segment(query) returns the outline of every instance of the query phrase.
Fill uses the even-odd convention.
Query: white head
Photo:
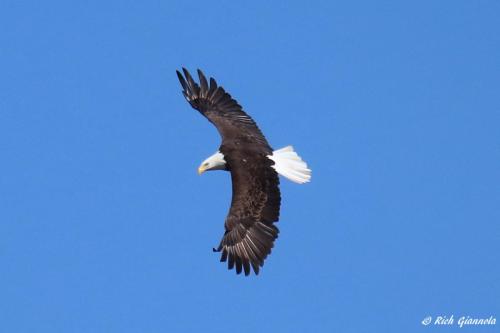
[[[201,174],[206,171],[215,170],[226,170],[226,162],[224,159],[224,155],[218,151],[217,152],[202,162],[198,169],[198,174],[202,175]]]

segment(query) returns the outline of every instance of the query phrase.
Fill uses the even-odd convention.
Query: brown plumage
[[[196,109],[211,122],[215,125],[222,138],[222,142],[219,150],[224,156],[227,171],[231,172],[232,186],[232,197],[231,206],[225,221],[225,232],[219,246],[214,251],[222,252],[221,261],[227,261],[229,270],[235,268],[239,275],[243,270],[245,275],[249,275],[252,267],[257,275],[266,257],[270,254],[280,230],[273,224],[279,220],[280,202],[279,179],[275,169],[270,167],[275,163],[266,156],[273,154],[272,149],[252,118],[245,113],[240,105],[212,78],[208,81],[200,70],[198,70],[199,84],[195,82],[188,71],[183,68],[184,76],[177,70],[178,77],[183,89],[183,94],[192,107]]]

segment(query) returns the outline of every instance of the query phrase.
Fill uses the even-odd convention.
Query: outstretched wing
[[[225,222],[225,233],[218,248],[213,250],[222,252],[221,258],[222,262],[228,261],[228,269],[236,268],[238,274],[244,271],[245,275],[249,275],[251,266],[257,275],[266,258],[270,254],[280,230],[273,223],[279,220],[280,202],[279,180],[278,175],[272,166],[275,163],[266,156],[272,154],[272,149],[269,145],[253,119],[244,112],[241,107],[223,88],[218,86],[213,78],[208,82],[202,72],[198,70],[200,85],[195,83],[188,71],[183,68],[184,77],[178,70],[177,74],[185,97],[190,104],[216,126],[222,138],[220,150],[223,155],[232,178],[232,200],[230,209]]]
[[[224,156],[231,165],[232,190],[233,192],[231,206],[225,222],[225,233],[217,251],[222,251],[221,262],[228,261],[228,269],[235,267],[238,274],[244,269],[245,275],[249,275],[251,266],[257,275],[259,271],[259,267],[263,266],[265,258],[270,254],[280,230],[273,223],[279,220],[280,202],[279,179],[277,173],[271,166],[273,162],[267,158],[243,151],[238,151]]]
[[[183,88],[183,94],[192,107],[197,110],[215,125],[222,138],[222,144],[234,142],[239,144],[247,142],[265,148],[270,154],[272,151],[264,136],[252,118],[243,111],[241,106],[222,87],[218,86],[214,79],[210,78],[208,82],[201,70],[198,70],[200,85],[195,82],[189,72],[184,68],[182,68],[185,78],[179,71],[175,71]]]

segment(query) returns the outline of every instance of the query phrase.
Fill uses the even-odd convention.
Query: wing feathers
[[[214,98],[213,97],[213,95],[216,91],[217,87],[216,81],[212,78],[210,78],[210,87],[206,97],[210,99]]]
[[[237,275],[244,271],[245,275],[249,275],[252,268],[257,275],[264,263],[265,258],[270,254],[279,231],[275,226],[270,227],[260,222],[257,222],[251,225],[249,229],[245,229],[243,224],[236,225],[234,229],[226,232],[217,250],[222,252],[221,262],[228,261],[228,268],[232,270],[235,266]]]
[[[184,91],[183,92],[184,95],[187,99],[186,91],[188,90],[188,86],[184,78],[180,72],[178,71],[176,71],[178,78]]]
[[[256,124],[250,116],[244,112],[236,100],[221,87],[219,87],[214,79],[210,78],[210,84],[201,70],[197,70],[200,82],[199,85],[194,81],[191,75],[186,68],[182,68],[183,75],[177,70],[177,75],[183,89],[183,94],[190,105],[204,115],[210,121],[215,125],[222,137],[222,143],[241,140],[243,137],[247,142],[251,142],[266,149],[269,153],[273,153],[265,138]]]
[[[208,84],[207,80],[202,72],[199,69],[197,70],[200,81],[201,89],[201,97],[206,98],[208,94]]]

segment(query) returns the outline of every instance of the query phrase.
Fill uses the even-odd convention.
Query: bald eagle
[[[244,112],[241,106],[211,77],[208,82],[202,71],[198,70],[199,84],[195,82],[189,72],[183,67],[183,75],[177,70],[177,75],[183,90],[183,95],[192,107],[197,110],[216,127],[222,138],[222,142],[217,152],[203,161],[198,169],[199,174],[211,170],[224,170],[230,172],[232,181],[232,199],[230,208],[224,224],[225,232],[219,246],[213,249],[216,252],[222,252],[220,262],[228,262],[228,269],[236,268],[237,275],[243,271],[248,276],[252,268],[256,275],[270,253],[279,232],[274,223],[278,221],[281,201],[278,174],[294,182],[301,184],[310,181],[311,171],[290,145],[278,150],[273,150],[252,118]]]

